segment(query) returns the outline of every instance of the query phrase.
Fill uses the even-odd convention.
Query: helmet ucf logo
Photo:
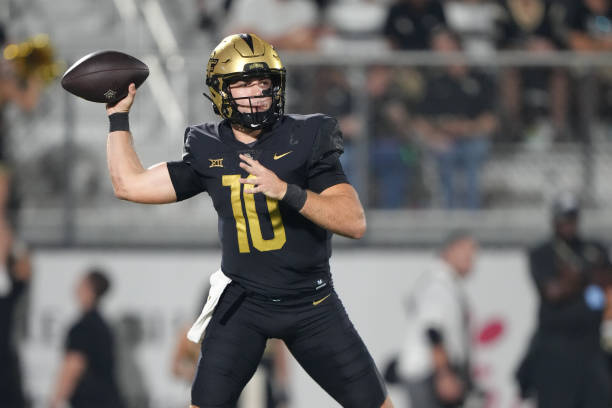
[[[215,67],[219,61],[217,58],[212,58],[212,56],[209,60],[207,70],[206,76],[207,78],[212,75],[213,72]]]

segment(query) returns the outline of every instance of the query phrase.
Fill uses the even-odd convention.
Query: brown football
[[[73,94],[92,102],[109,103],[114,103],[127,96],[129,83],[135,83],[137,88],[145,81],[149,74],[149,70],[146,64],[134,57],[117,51],[97,51],[83,57],[73,64],[63,75],[61,83],[64,89]]]

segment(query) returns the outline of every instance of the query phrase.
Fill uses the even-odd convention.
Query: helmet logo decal
[[[253,40],[250,34],[249,34],[241,33],[243,34],[239,34],[240,38],[245,41],[253,53],[255,52],[254,49]]]
[[[210,58],[209,61],[207,71],[207,77],[211,76],[212,72],[213,74],[214,69],[217,64],[219,60],[215,58]]]

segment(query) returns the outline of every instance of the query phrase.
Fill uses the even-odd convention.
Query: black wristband
[[[109,116],[109,132],[120,131],[130,131],[129,127],[129,123],[128,112],[117,112],[119,113],[114,113]]]
[[[287,184],[287,189],[284,197],[280,200],[293,209],[299,212],[303,207],[305,203],[307,198],[307,191],[294,184]]]

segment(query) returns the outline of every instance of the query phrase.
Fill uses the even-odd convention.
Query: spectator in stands
[[[274,44],[275,48],[289,50],[316,50],[319,37],[323,31],[318,20],[319,12],[316,4],[311,0],[233,0],[229,11],[224,29],[226,34],[241,32],[250,32],[258,35],[268,42]]]
[[[576,196],[565,193],[556,200],[552,208],[553,236],[529,251],[529,268],[540,299],[537,326],[528,350],[519,368],[517,376],[523,398],[535,396],[539,408],[609,407],[610,381],[606,366],[605,356],[602,350],[600,329],[605,305],[605,295],[602,285],[611,272],[610,260],[606,249],[599,243],[582,238],[578,232],[579,204]]]
[[[476,55],[487,55],[495,52],[498,40],[498,34],[497,25],[502,13],[502,9],[497,1],[491,0],[449,0],[444,3],[444,9],[448,27],[451,31],[455,32],[460,36],[465,52]]]
[[[22,386],[20,364],[16,348],[14,343],[15,337],[15,311],[28,286],[31,275],[31,267],[28,254],[23,246],[13,245],[8,263],[0,267],[0,407],[7,408],[26,408],[26,401]]]
[[[320,67],[314,71],[314,76],[311,80],[313,85],[303,102],[303,106],[298,110],[308,113],[320,112],[334,117],[338,119],[339,126],[344,138],[344,153],[340,159],[344,170],[349,180],[359,193],[361,187],[356,184],[357,180],[356,175],[355,149],[356,140],[360,135],[360,130],[364,122],[359,118],[358,113],[354,111],[355,105],[346,71],[337,67]]]
[[[4,108],[6,104],[11,103],[15,104],[24,111],[30,111],[35,108],[39,100],[40,94],[44,84],[41,78],[34,74],[26,78],[19,78],[15,70],[15,66],[9,61],[5,59],[0,59],[0,107]],[[0,21],[0,48],[4,49],[7,42],[7,38],[4,26]],[[6,153],[6,146],[0,145],[0,156],[4,157]]]
[[[536,67],[534,68],[511,68],[506,70],[501,77],[501,103],[506,121],[505,127],[510,132],[508,136],[522,140],[527,130],[534,130],[528,135],[537,138],[528,142],[545,144],[556,138],[567,137],[568,76],[563,68]],[[561,33],[563,29],[563,17],[566,11],[563,2],[548,0],[503,0],[504,11],[499,23],[499,39],[498,48],[505,50],[519,50],[537,53],[545,53],[562,49]]]
[[[431,36],[434,31],[446,25],[446,21],[443,9],[439,0],[397,0],[390,5],[383,31],[393,49],[412,50],[426,50],[430,48],[431,42]]]
[[[208,0],[195,0],[195,2],[197,13],[197,25],[202,30],[210,30],[218,28],[216,20],[223,15],[225,15],[230,8],[233,0],[218,0],[214,1]]]
[[[612,2],[608,0],[575,0],[566,14],[565,25],[566,30],[564,38],[569,48],[579,52],[612,52]],[[588,91],[596,93],[588,96],[594,100],[597,115],[608,122],[612,122],[612,76],[608,67],[594,71],[597,82],[596,88]]]
[[[5,264],[9,254],[5,250],[11,247],[12,229],[16,223],[17,200],[15,200],[13,179],[10,175],[13,159],[9,156],[8,145],[8,137],[9,127],[5,117],[6,110],[10,105],[14,105],[24,112],[32,112],[38,103],[44,84],[43,80],[35,71],[29,72],[27,76],[20,76],[14,63],[0,56],[0,265]],[[0,21],[0,49],[4,50],[7,40],[4,26]]]
[[[323,52],[344,52],[354,50],[364,53],[375,52],[388,46],[387,41],[381,29],[387,18],[388,6],[386,1],[370,0],[334,0],[326,9],[324,18],[329,27],[330,35],[325,36],[324,41],[321,41],[320,48]]]
[[[414,140],[410,124],[410,118],[408,113],[422,95],[422,89],[420,85],[422,78],[419,73],[413,70],[394,69],[382,66],[376,66],[369,70],[367,82],[367,89],[370,101],[369,106],[370,114],[366,124],[371,144],[370,150],[371,154],[370,159],[375,182],[370,185],[375,186],[373,201],[374,205],[383,208],[399,208],[405,206],[408,198],[408,190],[415,186],[415,178],[419,160],[419,151]],[[410,89],[405,83],[411,81],[417,84],[416,89]]]
[[[472,269],[477,249],[477,243],[469,233],[458,231],[451,234],[444,243],[438,256],[432,259],[428,267],[418,279],[408,299],[407,306],[409,326],[398,366],[398,374],[406,384],[412,407],[425,408],[460,407],[471,387],[469,353],[470,355],[470,338],[468,304],[462,281],[468,276]]]
[[[424,143],[433,154],[437,162],[443,206],[449,209],[465,208],[476,209],[481,207],[480,173],[489,151],[490,140],[497,128],[497,119],[494,113],[495,92],[493,83],[487,75],[461,64],[453,64],[440,71],[432,71],[427,81],[425,96],[413,125],[422,138]],[[433,49],[439,52],[456,52],[461,50],[460,39],[453,33],[444,30],[437,33],[433,38]]]
[[[608,0],[579,0],[572,3],[574,6],[567,11],[565,20],[567,29],[566,40],[570,48],[577,51],[612,51],[612,3]]]
[[[109,289],[110,283],[105,273],[98,269],[92,269],[82,278],[77,287],[76,294],[82,314],[76,323],[69,330],[65,346],[65,354],[51,402],[50,408],[59,408],[69,401],[72,408],[120,408],[122,405],[117,386],[115,368],[115,352],[113,336],[112,332],[99,310],[100,301]]]

